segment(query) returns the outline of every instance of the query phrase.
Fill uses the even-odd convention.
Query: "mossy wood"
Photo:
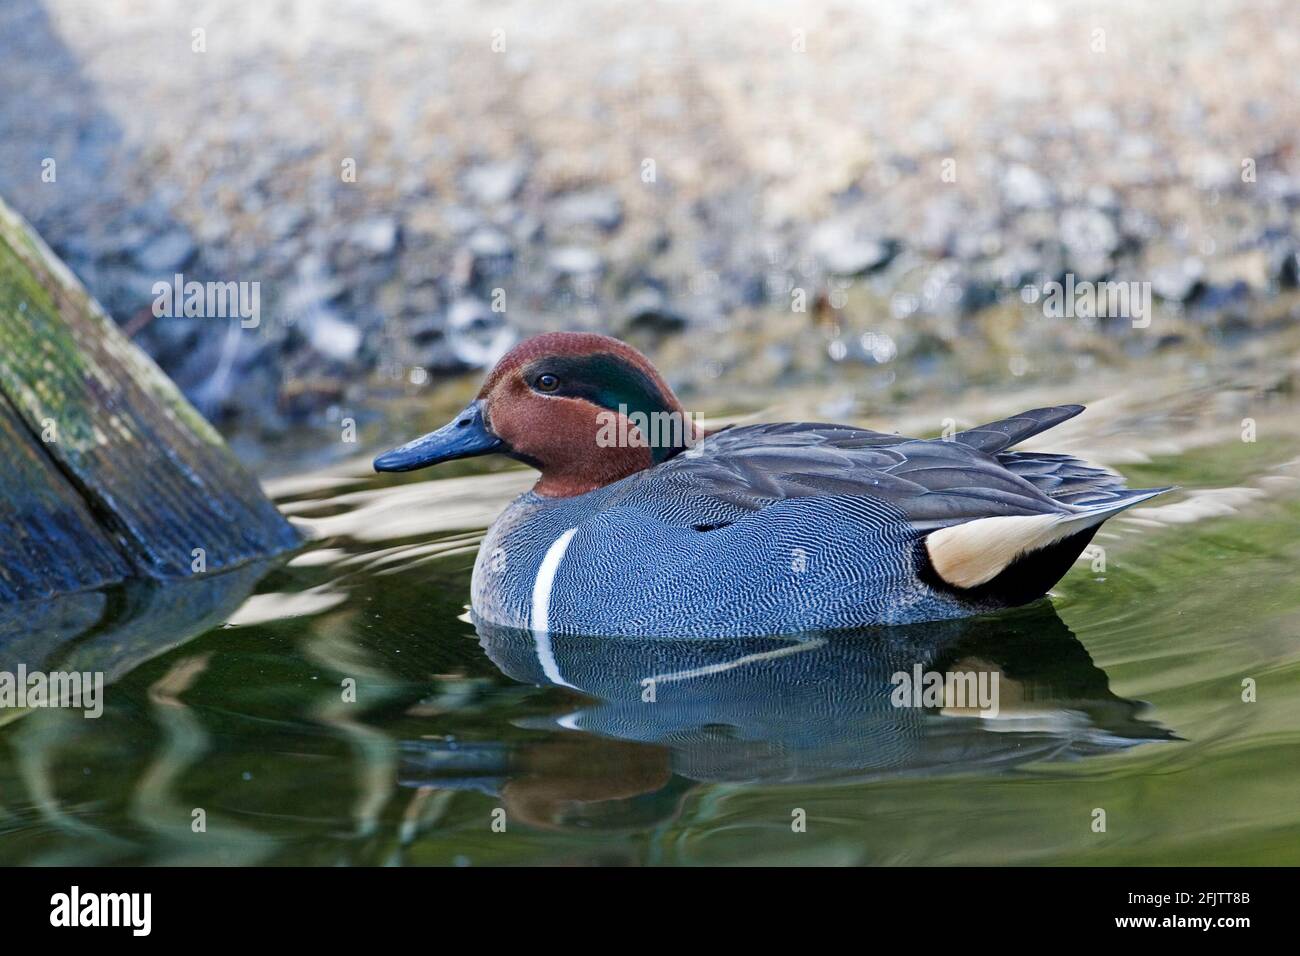
[[[301,543],[297,531],[280,515],[216,433],[145,354],[131,344],[30,226],[0,200],[0,491],[0,601],[28,600],[142,576],[166,579],[216,571],[289,550]]]

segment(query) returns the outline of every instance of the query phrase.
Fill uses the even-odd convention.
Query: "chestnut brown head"
[[[476,399],[443,428],[378,457],[373,464],[378,471],[406,471],[456,459],[492,453],[505,454],[539,469],[542,477],[534,490],[549,497],[583,494],[666,460],[704,436],[656,370],[640,352],[615,339],[597,334],[560,332],[541,335],[520,343],[502,358],[488,376]]]

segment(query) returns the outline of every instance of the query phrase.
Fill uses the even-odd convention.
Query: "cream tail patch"
[[[1119,512],[1159,494],[1159,490],[1069,512],[1018,516],[998,516],[977,519],[935,531],[926,538],[926,548],[934,569],[943,580],[953,586],[969,589],[988,583],[1022,555],[1045,548],[1067,537],[1099,523]]]

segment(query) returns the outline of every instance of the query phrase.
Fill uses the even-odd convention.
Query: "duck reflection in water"
[[[672,816],[685,794],[699,784],[849,782],[966,772],[990,773],[1037,761],[1076,759],[1176,737],[1142,716],[1147,705],[1112,694],[1106,675],[1046,601],[988,617],[910,626],[744,639],[631,639],[556,635],[477,625],[482,648],[504,674],[523,683],[567,689],[587,702],[564,696],[559,713],[521,722],[523,727],[554,732],[534,743],[518,745],[417,740],[403,742],[402,783],[411,786],[479,790],[500,794],[511,817],[539,827],[635,827]],[[970,675],[996,694],[992,708],[942,694],[918,705],[907,683],[919,670],[924,674]]]

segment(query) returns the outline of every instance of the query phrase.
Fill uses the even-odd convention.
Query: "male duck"
[[[552,632],[644,636],[742,636],[948,619],[1020,604],[1039,598],[1062,577],[1105,519],[1166,489],[1128,490],[1118,476],[1066,455],[1007,451],[1012,446],[1081,412],[1078,404],[1037,409],[940,439],[920,440],[845,425],[790,423],[731,427],[707,434],[690,419],[656,369],[638,351],[613,338],[587,333],[548,333],[520,343],[500,360],[473,401],[449,425],[376,458],[377,471],[405,471],[455,459],[500,452],[540,470],[535,487],[512,503],[489,529],[474,568],[471,590],[474,616],[491,624]],[[676,428],[648,428],[646,422],[677,423]]]

